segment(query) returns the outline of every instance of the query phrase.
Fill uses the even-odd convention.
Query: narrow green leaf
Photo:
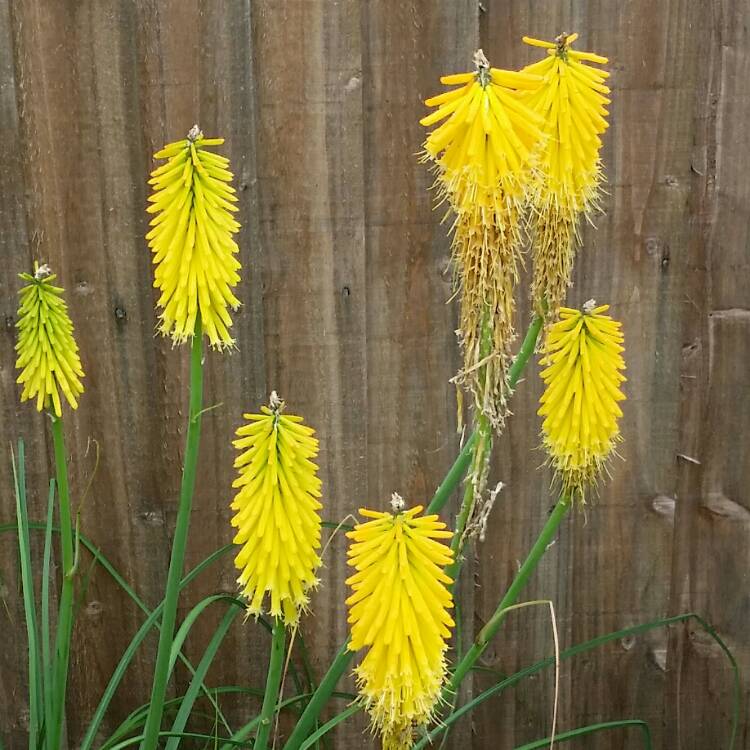
[[[232,623],[240,611],[244,611],[244,605],[240,602],[239,609],[231,608],[226,612],[219,625],[214,632],[201,660],[180,706],[172,726],[171,731],[176,734],[181,733],[184,729],[200,691],[200,687],[212,662]],[[176,735],[167,740],[166,750],[176,750],[179,745],[179,739]]]
[[[42,652],[42,666],[44,681],[44,704],[45,728],[53,722],[52,706],[54,687],[53,682],[54,676],[51,646],[52,640],[50,630],[50,584],[52,576],[51,563],[52,539],[52,532],[54,521],[55,480],[50,478],[44,543],[41,600],[41,630]]]
[[[243,610],[245,609],[244,603],[240,600],[227,594],[214,594],[203,598],[193,607],[182,622],[175,635],[172,644],[172,650],[170,654],[169,665],[167,673],[168,678],[172,674],[176,661],[184,643],[191,629],[203,612],[212,604],[223,601],[229,602]]]
[[[230,740],[237,742],[246,739],[255,729],[260,721],[260,716],[253,719],[233,734]],[[314,694],[309,694],[294,697],[281,702],[275,707],[275,714],[284,709],[301,701],[310,701]],[[330,695],[330,697],[343,699],[351,701],[356,700],[357,696],[350,693],[334,691]],[[231,750],[232,744],[224,744],[218,750]],[[229,741],[224,742],[229,743]]]
[[[159,738],[167,738],[174,737],[190,739],[214,740],[213,735],[191,732],[181,732],[177,733],[169,731],[159,731],[155,736]],[[145,738],[145,733],[136,737],[130,738],[113,746],[110,750],[119,750],[141,744]],[[223,742],[230,747],[247,748],[252,748],[254,743],[246,741],[237,741],[229,739],[222,739]]]
[[[11,447],[11,455],[14,483],[23,601],[28,643],[29,709],[29,749],[35,750],[39,743],[43,709],[43,684],[41,667],[42,658],[38,635],[36,605],[31,560],[29,527],[26,488],[25,457],[24,441],[20,438],[17,445],[18,457],[17,462]]]
[[[727,657],[732,669],[733,682],[732,728],[728,750],[734,749],[739,724],[741,700],[741,686],[738,665],[730,650],[712,627],[700,616],[694,613],[688,613],[660,619],[612,632],[573,646],[560,652],[559,657],[562,661],[610,642],[637,635],[655,629],[694,619],[716,642]],[[421,750],[462,717],[477,706],[527,677],[542,671],[555,664],[555,657],[547,657],[511,675],[480,694],[466,704],[442,719],[440,725],[425,733],[414,746],[413,750]]]
[[[328,732],[347,719],[361,710],[361,706],[355,703],[346,709],[321,726],[321,727],[302,743],[300,750],[307,750]]]
[[[591,734],[618,729],[635,726],[641,730],[646,750],[653,750],[652,737],[648,724],[641,720],[630,719],[593,724],[557,734],[554,738],[556,744]],[[553,737],[548,737],[519,746],[514,750],[536,750],[549,747]]]
[[[133,710],[115,730],[101,747],[100,750],[111,750],[112,746],[144,725],[149,704],[145,703]],[[214,698],[220,695],[229,694],[240,694],[262,698],[264,694],[263,689],[243,686],[220,686],[209,689]],[[182,695],[165,702],[165,711],[179,706],[186,696]]]

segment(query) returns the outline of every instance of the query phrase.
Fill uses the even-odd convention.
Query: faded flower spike
[[[622,414],[618,402],[626,399],[619,387],[626,378],[621,374],[624,367],[621,324],[604,313],[609,309],[608,305],[597,306],[593,300],[585,304],[583,311],[560,307],[559,321],[553,324],[547,336],[541,364],[547,367],[540,373],[545,385],[538,414],[544,417],[542,429],[543,443],[565,491],[570,493],[572,499],[584,500],[585,489],[595,483],[620,437],[618,421]]]
[[[561,34],[554,43],[524,37],[523,41],[530,45],[546,49],[548,55],[544,59],[523,69],[528,74],[537,74],[543,77],[541,87],[523,96],[523,102],[543,118],[547,138],[540,158],[538,177],[531,198],[532,210],[530,224],[533,247],[534,269],[532,284],[532,298],[540,310],[546,301],[551,319],[564,300],[571,278],[574,259],[579,241],[579,219],[581,215],[589,217],[598,206],[600,186],[603,179],[600,152],[602,144],[600,136],[608,127],[607,119],[610,89],[604,84],[610,73],[586,63],[606,64],[608,59],[592,53],[575,51],[570,47],[579,34]]]
[[[434,716],[446,670],[445,654],[453,620],[449,612],[453,605],[452,596],[446,585],[452,582],[442,569],[452,561],[451,549],[441,541],[453,535],[435,515],[421,515],[422,505],[403,511],[403,500],[394,494],[393,513],[360,509],[360,515],[373,520],[359,524],[347,536],[353,541],[348,551],[349,565],[357,571],[346,581],[354,593],[347,599],[351,629],[350,650],[369,649],[356,672],[362,702],[370,714],[373,727],[381,733],[383,750],[406,750],[411,747],[413,726],[426,724]]]
[[[60,389],[72,408],[77,409],[78,399],[84,389],[80,379],[84,377],[73,327],[65,301],[62,296],[64,290],[52,283],[56,278],[47,266],[36,263],[34,275],[23,273],[18,276],[27,283],[19,292],[20,301],[17,317],[18,340],[15,347],[17,354],[16,366],[21,372],[16,381],[23,385],[21,402],[36,398],[36,410],[51,409],[57,417],[62,417]]]
[[[291,626],[298,623],[300,612],[307,605],[309,590],[317,584],[316,572],[321,563],[317,551],[320,547],[321,523],[319,515],[321,482],[317,475],[318,466],[312,460],[318,455],[318,442],[313,429],[304,425],[301,417],[282,414],[284,404],[273,391],[269,407],[261,407],[261,414],[243,414],[248,423],[237,430],[234,446],[241,451],[233,464],[240,472],[232,487],[240,488],[230,507],[236,511],[231,524],[238,529],[233,542],[243,546],[234,561],[241,573],[238,579],[242,594],[248,601],[248,612],[257,616],[266,611],[271,615],[283,617],[285,624]],[[265,593],[270,595],[270,607],[264,608]]]
[[[230,183],[233,178],[228,159],[206,149],[224,143],[222,138],[205,138],[198,127],[194,125],[186,139],[165,146],[154,158],[169,160],[153,171],[149,183],[153,188],[148,213],[156,214],[150,223],[151,229],[146,236],[153,253],[154,285],[162,293],[157,303],[161,310],[160,331],[179,344],[195,334],[198,315],[212,346],[219,348],[231,347],[234,342],[229,333],[232,321],[227,308],[236,309],[241,305],[232,292],[239,281],[238,247],[232,237],[241,227],[232,214],[237,211],[235,191]]]
[[[452,251],[456,286],[461,292],[459,336],[463,352],[463,368],[458,377],[473,393],[477,407],[488,416],[495,427],[501,426],[505,415],[506,368],[513,338],[514,287],[517,280],[523,209],[532,180],[535,161],[542,139],[543,117],[525,105],[518,92],[537,88],[541,82],[539,75],[494,69],[479,49],[474,57],[476,71],[441,77],[441,82],[456,88],[426,100],[426,105],[438,108],[419,122],[426,127],[443,122],[428,135],[424,145],[424,159],[433,163],[440,202],[446,199],[454,214]]]

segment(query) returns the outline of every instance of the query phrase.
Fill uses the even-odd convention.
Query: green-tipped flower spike
[[[73,333],[73,325],[68,313],[67,305],[62,296],[64,289],[53,285],[56,276],[51,273],[48,266],[35,263],[35,274],[22,273],[18,276],[27,283],[19,292],[20,301],[16,324],[19,334],[16,346],[17,357],[16,366],[21,372],[16,381],[23,386],[21,402],[35,398],[37,410],[52,409],[57,417],[62,416],[59,388],[72,408],[77,409],[78,398],[84,391],[81,379],[84,375]]]
[[[149,181],[153,188],[148,212],[155,214],[146,238],[153,252],[154,286],[162,292],[157,304],[161,309],[160,333],[171,337],[174,343],[182,343],[194,335],[199,312],[203,329],[213,347],[226,348],[235,344],[229,333],[232,323],[228,309],[236,310],[240,304],[233,291],[239,281],[238,247],[232,237],[241,226],[233,217],[237,201],[227,158],[207,150],[224,142],[222,138],[205,138],[198,127],[194,125],[186,139],[169,144],[155,154],[155,159],[168,159],[167,163],[154,170]]]

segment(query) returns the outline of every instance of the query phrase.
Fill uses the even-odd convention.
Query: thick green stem
[[[478,430],[474,430],[466,442],[458,456],[435,493],[427,509],[427,513],[432,514],[440,513],[454,491],[463,478],[471,463],[474,455],[474,447],[478,438]],[[511,390],[515,388],[526,365],[534,350],[543,322],[542,316],[534,315],[518,353],[509,369],[508,378],[508,383]]]
[[[273,723],[273,719],[279,696],[279,690],[284,662],[285,644],[285,629],[283,621],[280,617],[276,617],[274,621],[266,686],[254,750],[266,750]]]
[[[477,431],[473,431],[466,443],[442,482],[436,491],[426,511],[429,514],[436,514],[440,513],[454,491],[465,475],[472,461],[474,445],[478,437]]]
[[[457,520],[451,545],[454,561],[445,572],[455,581],[459,574],[463,563],[462,552],[466,539],[465,535],[466,525],[471,516],[476,501],[475,492],[475,483],[471,480],[466,483],[462,503]],[[462,458],[467,447],[471,446],[470,454],[462,465],[464,472],[471,463],[471,477],[478,476],[483,469],[483,464],[489,459],[492,448],[492,431],[487,417],[481,412],[477,420],[477,426],[458,459]],[[508,386],[511,393],[515,388],[526,366],[534,351],[543,323],[543,318],[536,313],[530,324],[519,351],[508,371]]]
[[[59,507],[61,540],[62,580],[55,649],[53,716],[52,726],[48,728],[49,747],[53,750],[58,750],[61,741],[62,731],[65,720],[65,708],[70,649],[73,621],[74,593],[74,547],[66,453],[62,418],[52,415],[52,429]]]
[[[516,603],[521,591],[536,568],[556,533],[558,528],[571,506],[570,497],[564,493],[559,499],[522,566],[490,619],[480,631],[474,643],[455,669],[450,681],[444,689],[443,696],[448,702],[457,690],[466,675],[476,663],[498,631],[507,613],[507,609]]]
[[[464,495],[451,542],[451,550],[453,554],[453,562],[446,568],[446,574],[455,582],[462,565],[462,553],[466,538],[466,527],[474,509],[476,498],[476,490],[474,478],[484,471],[483,466],[489,459],[489,455],[492,449],[492,430],[488,419],[484,414],[480,414],[475,432],[476,439],[474,443],[470,474],[464,489]]]
[[[354,656],[354,652],[349,650],[349,638],[340,649],[296,725],[291,735],[284,746],[283,750],[299,750],[302,743],[308,736],[325,705],[333,692],[339,680],[348,668]]]
[[[164,600],[164,604],[157,657],[155,667],[150,707],[144,731],[142,750],[154,750],[157,746],[169,674],[169,665],[174,633],[180,582],[183,566],[196,476],[200,437],[203,383],[203,354],[201,321],[198,315],[192,340],[190,362],[189,409],[185,456],[177,518]]]
[[[543,318],[536,313],[533,317],[518,353],[515,358],[508,372],[508,384],[511,391],[514,390],[536,346],[537,340],[543,324]]]

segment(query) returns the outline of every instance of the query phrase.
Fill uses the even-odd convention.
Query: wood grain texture
[[[66,289],[87,375],[80,409],[65,419],[75,503],[92,480],[81,510],[83,531],[109,556],[151,607],[158,601],[166,576],[184,445],[187,353],[157,336],[144,207],[152,153],[199,122],[206,134],[225,136],[240,198],[241,309],[235,317],[237,352],[207,354],[206,413],[188,563],[192,566],[231,539],[232,432],[273,388],[319,432],[327,519],[340,520],[363,504],[384,508],[393,490],[415,503],[427,500],[458,450],[452,377],[458,365],[445,229],[432,207],[429,173],[418,161],[424,97],[439,91],[439,74],[466,70],[478,45],[498,67],[516,68],[537,57],[519,38],[579,30],[580,46],[610,56],[614,99],[604,150],[608,187],[596,230],[587,226],[569,300],[610,302],[627,335],[628,383],[621,456],[598,502],[567,522],[524,596],[553,601],[564,646],[647,619],[690,610],[706,615],[735,652],[745,673],[743,703],[748,703],[750,522],[750,388],[750,158],[747,143],[750,10],[739,0],[645,2],[490,0],[282,0],[6,0],[0,3],[0,289],[2,293],[0,523],[14,518],[7,445],[21,435],[27,442],[31,514],[41,519],[52,462],[45,418],[17,400],[13,355],[17,276],[36,259],[51,263]],[[691,624],[612,645],[564,664],[561,682],[560,727],[627,716],[648,719],[658,747],[695,750],[727,745],[730,672],[712,642]],[[483,542],[473,551],[458,590],[470,636],[485,621],[531,543],[553,499],[538,447],[538,372],[533,364],[513,399],[513,416],[498,443],[492,478],[506,482]],[[121,653],[143,616],[102,571],[87,562],[75,638],[68,714],[69,746],[74,748]],[[508,749],[549,732],[552,679],[547,673],[492,701],[453,731],[448,747]],[[0,617],[15,647],[0,651],[0,736],[8,748],[24,747],[28,714],[22,601],[15,538],[0,538]],[[318,676],[345,635],[345,542],[339,534],[326,550],[322,581],[302,631]],[[552,652],[549,611],[542,605],[514,613],[483,661],[504,673]],[[210,675],[210,683],[261,685],[268,638],[261,628],[236,622]],[[106,730],[148,698],[154,639],[140,652],[113,703]],[[199,578],[180,603],[181,616],[206,593],[235,590],[230,556]],[[221,612],[216,608],[195,626],[186,651],[197,661]],[[347,749],[369,743],[362,717],[337,730],[334,746]],[[638,736],[621,734],[590,738],[581,748],[641,748]],[[237,724],[256,704],[228,699],[227,718]],[[530,316],[525,286],[519,290],[519,329]],[[467,686],[466,696],[490,683],[484,673]],[[179,669],[173,691],[184,692],[189,676]],[[747,718],[737,747],[750,741]]]

